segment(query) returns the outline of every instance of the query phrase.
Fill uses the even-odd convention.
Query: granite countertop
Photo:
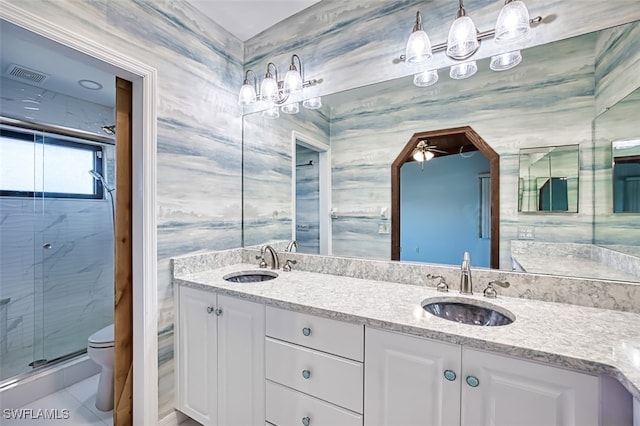
[[[239,263],[198,273],[178,275],[173,279],[176,284],[203,289],[207,289],[276,307],[424,337],[492,351],[594,374],[609,374],[619,380],[636,399],[640,398],[640,314],[572,305],[498,296],[497,300],[482,297],[482,288],[475,288],[476,294],[469,296],[460,295],[456,289],[444,294],[428,287],[293,270],[289,272],[277,271],[279,276],[273,280],[254,283],[231,283],[222,278],[227,274],[240,271],[259,270],[255,265]],[[424,299],[441,296],[462,297],[490,303],[511,311],[517,317],[512,324],[498,327],[484,327],[457,323],[439,318],[425,312],[420,306]]]

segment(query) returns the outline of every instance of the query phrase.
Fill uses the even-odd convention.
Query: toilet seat
[[[88,346],[94,348],[109,348],[114,347],[114,325],[110,324],[94,333],[88,338]]]

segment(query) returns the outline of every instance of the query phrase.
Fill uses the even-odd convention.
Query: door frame
[[[297,131],[292,131],[291,140],[291,144],[292,170],[291,174],[292,184],[292,192],[291,196],[292,202],[291,212],[292,220],[292,240],[296,239],[297,230],[296,215],[296,179],[297,175],[296,168],[297,161],[296,146],[300,145],[319,153],[319,191],[320,195],[319,206],[319,225],[320,247],[320,254],[329,256],[332,252],[332,234],[330,218],[331,190],[331,150],[330,145],[319,141]]]
[[[132,127],[131,131],[132,153],[132,193],[131,217],[132,229],[132,276],[133,308],[132,331],[135,338],[133,342],[133,413],[132,424],[150,426],[158,424],[158,376],[157,319],[158,315],[157,298],[157,259],[155,206],[156,202],[156,163],[157,127],[156,94],[157,70],[151,67],[86,37],[23,10],[11,3],[3,2],[0,12],[0,18],[59,44],[84,61],[90,61],[96,66],[132,82]]]

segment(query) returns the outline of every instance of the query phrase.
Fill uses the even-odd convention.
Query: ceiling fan
[[[416,148],[412,151],[412,156],[415,160],[419,162],[428,161],[435,157],[435,153],[449,154],[447,153],[449,152],[438,149],[436,145],[429,145],[429,140],[422,140],[417,143]]]

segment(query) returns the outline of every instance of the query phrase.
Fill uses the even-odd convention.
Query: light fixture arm
[[[250,69],[249,69],[245,72],[245,76],[243,84],[245,85],[249,85],[249,74],[250,72],[253,76],[253,85],[256,92],[257,93],[258,92],[257,85],[257,78],[255,73]]]
[[[413,32],[420,31],[424,30],[423,29],[421,12],[417,10],[416,15],[416,22],[413,28]]]
[[[304,73],[303,66],[302,62],[300,58],[297,54],[293,54],[291,58],[291,64],[289,68],[291,70],[297,70],[298,68],[296,68],[295,63],[295,59],[297,59],[299,67],[299,68],[299,72],[304,85]]]
[[[459,0],[459,8],[456,15],[456,19],[461,17],[466,16],[466,12],[464,8],[463,1],[464,0]]]
[[[273,66],[273,68],[275,71],[275,81],[278,82],[279,82],[278,71],[277,67],[274,63],[270,62],[267,65],[267,71],[265,77],[266,78],[274,78],[274,77],[270,72],[270,66]]]

